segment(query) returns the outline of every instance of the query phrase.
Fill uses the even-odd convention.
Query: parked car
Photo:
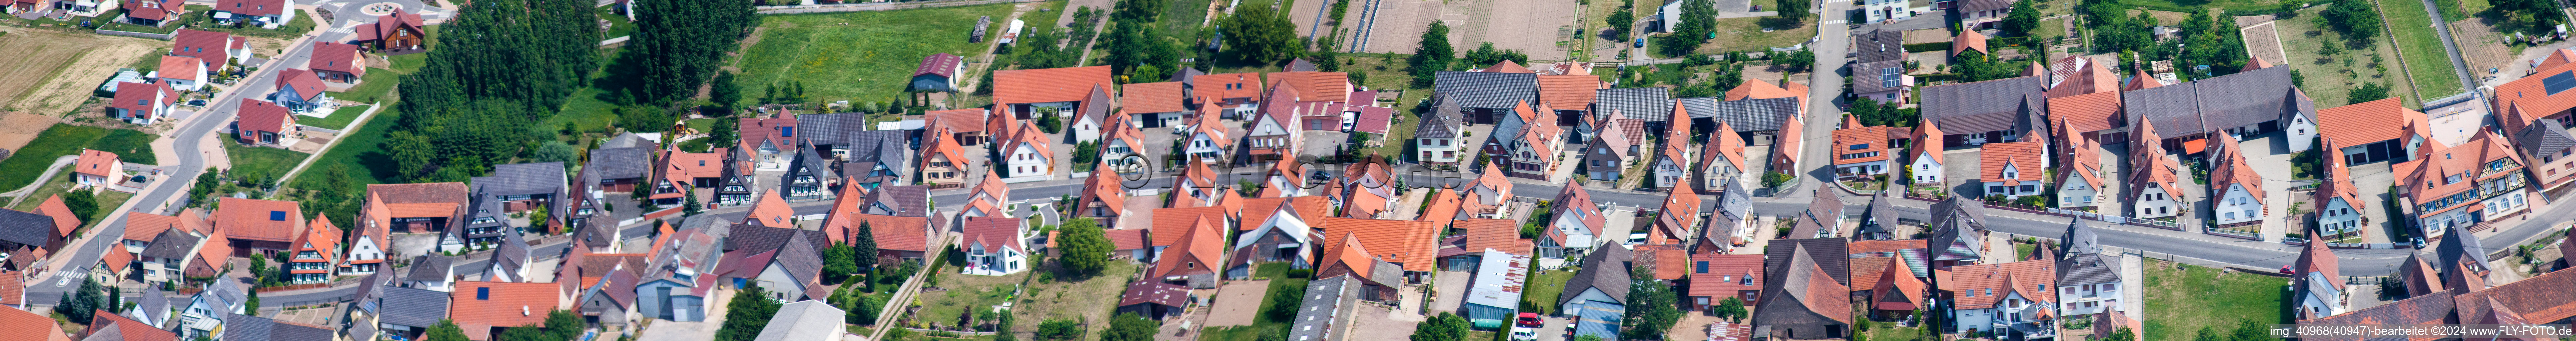
[[[1519,341],[1528,341],[1535,340],[1535,334],[1538,328],[1542,328],[1544,323],[1536,313],[1528,313],[1519,313],[1516,322],[1510,329],[1510,335],[1512,340]]]
[[[1645,38],[1636,38],[1634,43],[1634,47],[1642,48],[1645,44]]]

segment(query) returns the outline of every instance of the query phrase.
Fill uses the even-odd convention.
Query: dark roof
[[[454,259],[450,257],[437,255],[425,255],[414,259],[410,264],[410,270],[405,277],[405,281],[447,281],[453,272],[452,265]]]
[[[146,247],[142,255],[150,258],[185,260],[195,252],[199,238],[180,231],[180,229],[169,229],[154,238],[150,245]]]
[[[930,211],[927,186],[886,186],[867,193],[867,203],[872,206],[882,204],[894,213],[886,215],[909,217],[926,217]]]
[[[1973,260],[1982,258],[1978,245],[1982,242],[1982,203],[1967,199],[1955,197],[1937,204],[1932,209],[1932,220],[1926,222],[1926,228],[1934,234],[1927,244],[1934,260]]]
[[[1958,8],[1963,12],[1972,12],[2003,9],[2007,9],[2011,7],[2014,2],[2010,0],[1967,0]]]
[[[2576,135],[2571,135],[2567,128],[2561,125],[2554,120],[2535,120],[2536,124],[2528,125],[2520,132],[2516,134],[2515,146],[2525,155],[2541,155],[2541,153],[2558,151],[2576,147]]]
[[[295,323],[282,323],[273,319],[248,315],[226,315],[224,319],[224,327],[223,338],[234,340],[308,341],[333,341],[335,337],[330,329]]]
[[[1523,103],[1536,104],[1538,91],[1537,75],[1532,73],[1517,73],[1438,71],[1435,76],[1435,91],[1448,93],[1457,98],[1460,106],[1471,108],[1513,108]]]
[[[1714,98],[1690,98],[1678,99],[1692,118],[1708,118],[1725,121],[1738,132],[1774,131],[1779,129],[1790,116],[1799,112],[1798,106],[1800,102],[1797,97],[1782,97],[1778,98],[1748,99],[1728,101],[1718,101]]]
[[[626,147],[624,148],[604,148],[591,150],[589,161],[585,167],[599,176],[596,180],[639,178],[650,176],[653,167],[650,161],[651,148],[641,147]]]
[[[2122,93],[2123,110],[2136,119],[2152,120],[2159,136],[2177,137],[2229,128],[2243,127],[2269,121],[2297,116],[2314,117],[2314,102],[2291,84],[2292,76],[2287,68],[2263,68],[2239,73]],[[1937,122],[1946,131],[1955,131],[1948,122]]]
[[[2454,264],[2462,262],[2475,262],[2469,265],[2479,269],[2488,269],[2490,264],[2487,253],[2496,249],[2484,248],[2474,235],[2458,225],[2453,225],[2436,246],[2438,264]],[[2450,271],[2448,267],[2445,272]]]
[[[497,247],[491,259],[492,266],[499,267],[506,273],[517,274],[529,262],[533,260],[531,252],[525,240],[517,233],[503,233],[502,240]],[[524,278],[517,278],[516,280],[527,280]]]
[[[1673,99],[1670,95],[1670,87],[1646,87],[1603,89],[1595,90],[1595,102],[1592,112],[1597,116],[1615,112],[1620,113],[1624,118],[1655,122],[1670,121]]]
[[[482,192],[495,196],[557,194],[565,189],[567,175],[563,162],[544,162],[494,165],[492,177],[478,177],[474,185],[479,186]]]
[[[1301,340],[1331,340],[1328,336],[1337,334],[1335,323],[1347,320],[1347,316],[1341,316],[1341,306],[1348,304],[1357,296],[1350,276],[1338,276],[1311,281],[1306,288],[1307,295],[1301,305],[1304,309],[1299,309],[1294,324],[1290,330],[1290,339]],[[1312,328],[1319,325],[1326,328]]]
[[[778,254],[770,259],[782,267],[792,279],[802,282],[811,281],[815,283],[821,283],[817,277],[821,274],[822,266],[817,247],[829,240],[818,240],[814,238],[826,238],[819,234],[798,233],[790,235],[789,239],[783,242]]]
[[[1907,52],[1904,47],[1903,32],[1898,30],[1879,30],[1866,33],[1854,34],[1853,39],[1853,51],[1858,55],[1857,63],[1869,63],[1889,61],[1904,61]],[[1867,74],[1855,71],[1855,77]]]
[[[827,114],[806,114],[795,117],[798,123],[800,135],[796,137],[805,145],[839,145],[850,143],[850,132],[868,130],[866,113],[829,113]]]
[[[1812,239],[1788,239],[1772,240],[1765,248],[1765,278],[1783,279],[1781,272],[1790,268],[1787,263],[1800,246],[1805,247],[1807,252],[1817,255],[1847,255],[1848,241],[1840,238],[1816,238]],[[1848,261],[1825,261],[1815,263],[1827,274],[1847,287],[1850,278]],[[1774,284],[1780,280],[1773,280]]]
[[[2120,282],[2119,271],[2120,265],[2116,263],[2116,258],[2096,253],[2085,253],[2062,259],[2058,268],[2057,280],[2061,286],[2070,285],[2079,285]]]
[[[2067,258],[2071,254],[2098,254],[2103,252],[2098,236],[2085,219],[2078,218],[2068,225],[2067,230],[2060,238],[2059,253],[2058,257],[2062,259]]]
[[[1629,270],[1625,264],[1633,258],[1631,251],[1624,247],[1616,245],[1604,245],[1595,248],[1582,259],[1580,270],[1566,284],[1557,303],[1563,305],[1579,296],[1588,288],[1596,288],[1623,304],[1631,283]]]
[[[1889,228],[1898,224],[1898,211],[1885,193],[1873,195],[1861,218],[1862,222],[1860,234],[1865,235],[1873,233],[1890,233]]]
[[[379,322],[408,326],[421,327],[433,326],[448,315],[449,294],[444,292],[415,288],[389,286],[381,288],[382,295],[379,299]]]
[[[1932,29],[1945,29],[1948,21],[1942,16],[1916,16],[1912,17],[1869,23],[1850,31],[1857,36],[1880,30],[1898,31],[1899,32],[1906,31]]]
[[[2044,99],[2031,104],[2033,99],[2043,98],[2048,77],[2041,75],[1924,87],[1918,88],[1921,98],[1921,116],[1933,121],[1943,131],[1954,134],[1980,133],[2014,128],[2015,121],[2025,110],[2044,110]]]
[[[772,227],[744,224],[731,224],[729,232],[724,240],[724,251],[746,250],[745,249],[762,251],[779,250],[796,234],[806,234],[805,239],[812,250],[828,249],[828,236],[822,231]]]
[[[147,289],[140,295],[139,300],[135,309],[142,311],[146,318],[155,321],[165,321],[173,312],[172,302],[166,293],[156,288]]]
[[[0,241],[4,241],[39,247],[47,245],[56,232],[53,218],[41,214],[10,210],[0,209]]]
[[[1450,96],[1433,96],[1438,100],[1434,110],[1425,114],[1422,123],[1417,126],[1414,137],[1419,138],[1456,138],[1459,134],[1453,128],[1460,120],[1457,116],[1458,107],[1455,98]]]
[[[1887,60],[1884,61],[1863,62],[1852,64],[1851,69],[1854,74],[1850,78],[1853,84],[1853,93],[1859,94],[1876,92],[1889,88],[1903,86],[1899,83],[1882,81],[1884,69],[1891,68],[1899,68],[1900,79],[1905,60]]]

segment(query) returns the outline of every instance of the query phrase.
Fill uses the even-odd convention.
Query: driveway
[[[1460,309],[1471,284],[1474,274],[1469,272],[1453,271],[1438,271],[1435,282],[1437,289],[1436,297],[1433,302],[1432,313],[1445,312],[1455,312],[1464,315]]]
[[[1211,311],[1204,326],[1211,327],[1252,325],[1257,315],[1257,310],[1262,303],[1269,286],[1269,280],[1232,281],[1220,287],[1212,303],[1206,306]]]
[[[1944,151],[1943,161],[1944,165],[1943,180],[1951,193],[1961,195],[1982,196],[1984,191],[1977,182],[1981,178],[1980,161],[1981,149],[1972,147],[1951,149]]]

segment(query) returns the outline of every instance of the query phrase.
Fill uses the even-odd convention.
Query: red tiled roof
[[[1197,216],[1189,227],[1176,232],[1183,237],[1176,238],[1176,244],[1171,245],[1158,256],[1152,270],[1154,274],[1148,278],[1158,278],[1204,272],[1213,272],[1224,264],[1224,257],[1228,248],[1224,241],[1227,232],[1222,230],[1223,216]]]
[[[2226,164],[2209,171],[2210,188],[2223,192],[2229,184],[2238,184],[2244,186],[2247,193],[2254,199],[2258,201],[2264,200],[2268,193],[2262,190],[2262,179],[2247,161],[2238,142],[2233,138],[2221,136],[2212,142],[2220,146],[2219,152],[2225,154],[2226,160],[2220,160]]]
[[[171,90],[166,84],[156,83],[120,82],[110,107],[145,113],[153,117],[158,117],[164,114],[160,110],[177,99]]]
[[[1112,242],[1114,250],[1130,250],[1143,249],[1147,247],[1146,243],[1148,239],[1146,235],[1147,230],[1135,229],[1129,229],[1125,230],[1110,230],[1104,231],[1107,238]]]
[[[1535,73],[1535,72],[1511,60],[1505,60],[1482,69],[1482,72],[1509,73]]]
[[[123,239],[148,242],[155,238],[164,231],[177,227],[183,231],[203,232],[202,221],[195,218],[198,212],[193,210],[181,213],[188,219],[183,219],[177,216],[162,215],[138,212],[127,212]]]
[[[325,87],[317,74],[311,71],[302,69],[287,69],[281,71],[275,85],[281,88],[293,88],[301,99],[308,100],[315,99],[324,92]]]
[[[1433,259],[1437,254],[1436,248],[1439,226],[1429,222],[1414,221],[1362,219],[1335,217],[1324,217],[1320,223],[1330,235],[1326,240],[1337,240],[1345,236],[1355,236],[1370,253],[1380,259],[1393,263],[1401,263],[1406,271],[1428,272],[1436,269]]]
[[[1873,300],[1873,309],[1882,310],[1915,310],[1923,307],[1922,298],[1927,285],[1912,275],[1912,271],[1906,262],[1889,257],[1881,271],[1871,277],[1875,277],[1872,295],[1877,298]]]
[[[2106,92],[2119,92],[2119,76],[2112,73],[2099,62],[2081,62],[2080,56],[2070,56],[2061,60],[2060,64],[2083,63],[2075,70],[2068,70],[2062,79],[2058,79],[2046,93],[2052,104],[2059,97]]]
[[[215,228],[231,238],[263,241],[292,242],[304,228],[304,217],[297,202],[231,198],[220,198],[218,208],[211,220]]]
[[[111,178],[121,177],[123,174],[111,174],[109,169],[120,168],[121,157],[117,153],[84,148],[77,159],[75,173]]]
[[[198,73],[205,64],[200,60],[195,58],[176,56],[163,56],[159,63],[158,76],[164,79],[198,81]]]
[[[1725,100],[1759,99],[1795,97],[1800,99],[1802,107],[1806,102],[1807,90],[1806,86],[1793,82],[1783,81],[1785,85],[1775,85],[1771,82],[1759,79],[1747,79],[1741,84],[1725,93]]]
[[[931,75],[936,75],[944,77],[956,77],[952,73],[956,72],[963,59],[959,56],[942,52],[925,56],[912,76]]]
[[[109,324],[115,324],[122,341],[178,341],[178,335],[170,331],[161,329],[157,326],[130,318],[105,310],[96,310],[93,316],[93,321],[89,324],[94,328],[88,333],[95,333],[99,331],[95,328],[102,328]]]
[[[1651,267],[1655,280],[1679,280],[1693,270],[1689,255],[1685,250],[1685,245],[1677,244],[1662,244],[1658,245],[1635,245],[1632,253],[1636,267],[1641,268]]]
[[[1538,75],[1537,79],[1539,87],[1539,102],[1558,108],[1585,108],[1594,102],[1597,90],[1603,88],[1600,76],[1587,75]]]
[[[1962,309],[1983,309],[1993,307],[2007,293],[2022,292],[2025,298],[2038,301],[2053,302],[2056,298],[2052,291],[2040,291],[2036,285],[2049,285],[2055,282],[2054,261],[2041,260],[2004,263],[1971,265],[1954,267],[1945,272],[1936,272],[1936,277],[1948,276],[1944,278],[1936,278],[1942,290],[1952,292],[1953,306]]]
[[[53,318],[24,310],[11,308],[0,310],[0,325],[0,330],[13,330],[8,339],[14,341],[70,341],[69,336],[65,335],[60,325]],[[18,288],[18,278],[22,275],[15,273],[0,274],[8,279],[0,280],[0,285],[10,288]],[[15,298],[23,295],[4,292],[14,290],[0,290],[0,294]],[[10,304],[24,304],[22,302]]]
[[[1832,131],[1832,149],[1827,153],[1834,155],[1833,163],[1838,165],[1853,163],[1882,161],[1890,158],[1887,153],[1886,126],[1875,126],[1847,127]],[[1872,153],[1876,155],[1853,158],[1840,158],[1845,154]],[[1846,120],[1849,125],[1857,125],[1848,115]],[[1856,149],[1851,146],[1863,146]]]
[[[414,30],[418,30],[426,23],[419,14],[409,12],[398,8],[393,12],[378,17],[376,22],[358,26],[355,34],[351,35],[352,40],[382,40],[405,27],[409,27]]]
[[[930,250],[930,221],[928,217],[908,217],[877,215],[840,211],[826,224],[827,228],[834,226],[845,226],[848,232],[836,235],[845,238],[850,238],[860,231],[861,222],[865,224],[878,248],[884,250],[917,251],[925,252]]]
[[[2316,111],[2318,133],[2328,144],[2329,149],[2360,145],[2407,137],[2409,126],[2424,127],[2427,121],[2426,114],[2406,108],[2398,98],[2384,99],[2324,109]]]
[[[294,245],[294,250],[297,254],[308,251],[315,252],[321,257],[315,260],[295,259],[290,261],[296,263],[320,263],[325,266],[315,269],[304,269],[290,270],[293,274],[330,274],[330,265],[336,264],[341,255],[339,244],[340,240],[343,236],[342,230],[331,223],[326,215],[316,217]]]
[[[1470,253],[1478,253],[1490,249],[1516,255],[1531,255],[1533,251],[1533,241],[1519,236],[1519,224],[1513,220],[1493,219],[1465,219],[1457,222],[1454,227],[1465,230],[1464,249]]]
[[[994,103],[1005,104],[1082,101],[1087,99],[1092,88],[1112,89],[1111,68],[1103,66],[994,71],[993,97]]]
[[[1990,143],[1984,145],[1980,157],[1981,167],[1980,182],[1991,183],[1999,183],[2006,186],[2018,186],[2020,181],[2037,181],[2041,178],[2039,171],[2051,166],[2042,163],[2043,153],[2042,142],[2034,141]],[[2007,164],[2013,165],[2021,176],[2016,179],[2005,179],[2004,169]]]
[[[985,132],[987,128],[986,118],[988,114],[984,108],[967,108],[959,109],[930,111],[924,114],[929,117],[929,123],[926,128],[935,130],[944,129],[949,133]]]
[[[182,56],[203,59],[215,59],[228,58],[227,49],[237,43],[235,38],[227,33],[186,29],[179,29],[174,32],[173,39],[173,47],[169,52],[169,56]]]
[[[2543,113],[2556,113],[2576,108],[2576,93],[2564,90],[2554,93],[2549,92],[2543,80],[2564,73],[2576,72],[2576,63],[2565,63],[2538,69],[2530,75],[2492,87],[2493,108],[2504,108],[2518,104],[2530,112]]]
[[[262,100],[245,98],[240,101],[237,117],[237,127],[245,132],[256,131],[263,131],[281,133],[288,131],[295,119],[289,109],[276,103]]]
[[[472,340],[492,340],[492,328],[530,326],[542,324],[549,311],[568,305],[556,283],[522,283],[467,281],[456,281],[449,306],[449,317]]]
[[[214,10],[235,12],[237,16],[243,14],[255,16],[278,16],[285,10],[292,10],[292,3],[286,0],[220,0]]]
[[[786,134],[796,128],[799,122],[793,118],[746,118],[738,120],[738,130],[741,140],[736,148],[757,148],[765,142],[772,143],[782,150],[793,150],[797,148],[794,138]]]
[[[181,0],[123,0],[121,8],[126,10],[128,16],[133,18],[153,20],[164,20],[179,12],[184,8]]]
[[[1976,50],[1982,53],[1991,55],[1993,53],[1988,49],[1987,42],[1987,37],[1972,30],[1966,30],[1954,36],[1951,46],[1950,51],[1953,56],[1967,50]]]
[[[1275,84],[1284,83],[1297,89],[1303,101],[1314,102],[1351,102],[1352,85],[1346,72],[1302,71],[1290,71],[1267,73],[1268,83]]]
[[[1023,222],[1019,219],[992,217],[965,217],[961,223],[962,237],[960,241],[960,247],[980,243],[990,246],[999,246],[1011,249],[1021,249],[1022,245],[1018,241]]]
[[[1178,242],[1184,235],[1183,231],[1193,225],[1200,216],[1216,216],[1221,223],[1223,218],[1234,213],[1221,206],[1203,206],[1199,207],[1165,208],[1155,209],[1152,213],[1153,219],[1151,230],[1155,231],[1150,246],[1170,246]]]
[[[2083,133],[2116,128],[2124,125],[2124,119],[2120,116],[2122,105],[2120,94],[2116,91],[2105,91],[2050,98],[2046,104],[2050,114],[2062,119],[2068,124],[2063,133]]]
[[[359,46],[350,44],[327,42],[316,42],[312,45],[307,67],[313,70],[341,72],[356,75],[364,75],[366,66],[362,62]]]
[[[1693,273],[1689,275],[1691,282],[1688,296],[1707,296],[1715,300],[1735,296],[1741,291],[1757,291],[1762,289],[1764,282],[1760,279],[1765,274],[1763,255],[1756,254],[1738,255],[1710,254],[1700,254],[1691,256],[1694,266]],[[1706,262],[1708,270],[1704,272],[1697,272],[1697,262]]]
[[[1136,83],[1124,85],[1121,92],[1122,104],[1127,112],[1136,113],[1162,113],[1187,111],[1186,100],[1182,92],[1183,82]]]
[[[797,228],[791,220],[797,216],[793,211],[781,198],[777,191],[773,190],[762,193],[752,206],[750,212],[745,216],[744,223],[771,227],[788,228]]]
[[[1263,86],[1267,84],[1261,81],[1259,73],[1230,73],[1228,74],[1214,74],[1193,76],[1190,82],[1193,96],[1212,99],[1211,101],[1220,101],[1231,98],[1259,98],[1264,92]]]

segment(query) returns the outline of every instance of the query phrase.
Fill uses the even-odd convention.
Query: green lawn
[[[2400,54],[2404,59],[2403,63],[2419,94],[2424,97],[2440,97],[2460,93],[2463,88],[2440,38],[2432,26],[2434,21],[2419,1],[2390,0],[2382,3],[2381,10],[2388,23],[2388,31]]]
[[[1553,315],[1558,307],[1557,300],[1566,285],[1574,276],[1574,272],[1562,270],[1548,270],[1531,273],[1529,277],[1522,295],[1521,309],[1526,312],[1535,312],[1545,315]]]
[[[2392,93],[2411,103],[2417,103],[2412,84],[2396,73],[2403,70],[2393,65],[2397,60],[2395,51],[2385,39],[2375,39],[2374,45],[2361,49],[2347,49],[2339,34],[2317,24],[2317,20],[2307,19],[2322,15],[2326,6],[2316,6],[2301,11],[2300,19],[2275,21],[2276,29],[2283,44],[2282,49],[2288,60],[2279,64],[2294,68],[2303,79],[2299,87],[2321,107],[2333,107],[2349,104],[2347,97],[2350,91],[2365,82],[2385,84],[2393,88]],[[2374,57],[2389,65],[2390,74],[2383,74],[2368,65]],[[2330,48],[2339,53],[2330,55],[2321,53]]]
[[[359,83],[354,86],[331,97],[338,99],[367,103],[394,100],[386,97],[396,86],[401,74],[391,70],[376,68],[369,68],[366,75],[362,76]],[[427,55],[422,53],[417,55]]]
[[[328,116],[324,118],[314,119],[309,119],[299,116],[299,124],[327,129],[340,130],[344,128],[371,107],[366,105],[341,106]]]
[[[236,35],[288,39],[293,39],[313,30],[318,25],[311,15],[298,15],[276,29],[268,29],[245,25],[235,29],[232,25],[220,25],[213,22],[211,6],[201,5],[186,5],[187,10],[180,22],[166,25],[170,27],[178,27],[183,25],[195,30],[223,32]]]
[[[37,190],[32,192],[17,205],[9,208],[15,210],[31,212],[48,198],[69,191],[72,185],[73,169],[64,169]],[[94,226],[105,217],[134,195],[126,193],[113,191],[99,191],[96,197],[98,206],[98,210],[88,217],[84,226]]]
[[[1004,276],[986,276],[952,273],[942,274],[937,277],[938,282],[934,285],[948,290],[924,292],[917,295],[917,304],[922,308],[914,314],[913,320],[939,326],[952,328],[958,325],[961,313],[971,311],[976,312],[979,325],[983,315],[992,307],[1007,301],[1025,279],[1029,272]],[[1034,326],[1035,322],[1025,323]]]
[[[428,55],[427,53],[410,53],[412,54],[396,55],[387,57],[391,65],[391,69],[400,74],[408,74],[416,72],[421,68],[425,66]],[[435,47],[438,42],[439,32],[442,25],[429,25],[423,27],[424,45]]]
[[[2240,319],[2252,319],[2261,323],[2284,323],[2288,303],[2286,288],[2290,281],[2284,278],[2230,271],[2223,274],[2219,269],[2182,265],[2177,269],[2173,263],[2150,260],[2145,264],[2144,279],[2147,317],[2139,334],[2148,341],[2171,341],[2190,340],[2203,326],[2224,330],[2235,327]]]
[[[1765,32],[1758,22],[1764,17],[1731,18],[1715,20],[1716,37],[1699,47],[1696,51],[1703,54],[1753,50],[1767,51],[1773,47],[1786,47],[1806,42],[1817,35],[1817,19],[1812,16],[1803,21],[1798,28]],[[1642,13],[1638,15],[1651,15],[1651,13]]]
[[[541,131],[558,131],[566,123],[573,123],[582,132],[597,132],[615,123],[618,118],[613,110],[617,105],[597,98],[604,90],[586,87],[577,91],[568,97],[562,110],[547,119],[543,125],[539,126]],[[578,138],[572,139],[577,142]]]
[[[863,101],[890,101],[904,99],[903,89],[910,74],[925,56],[941,52],[970,57],[980,55],[987,45],[966,41],[973,25],[979,16],[992,16],[998,25],[1007,25],[1013,4],[880,11],[762,16],[760,40],[735,62],[741,69],[736,81],[753,96],[772,84],[801,80],[811,98],[819,102],[844,100]],[[1033,12],[1029,15],[1051,23],[1057,12]],[[1033,27],[1043,27],[1036,18],[1022,18]],[[909,37],[904,39],[882,39],[886,37]]]
[[[346,131],[332,148],[326,151],[310,168],[317,172],[333,165],[343,165],[352,175],[352,182],[359,185],[394,183],[402,183],[389,154],[381,148],[388,133],[398,120],[399,109],[388,107],[376,113],[374,117],[354,131]],[[298,177],[296,184],[300,185],[305,181],[320,177]]]
[[[2279,2],[2284,0],[2118,0],[2120,4],[2157,10],[2180,12],[2189,12],[2194,8],[2222,8],[2234,13],[2268,13],[2276,10]],[[2316,3],[2323,3],[2331,1],[2308,1]]]
[[[616,6],[604,6],[596,8],[595,12],[600,19],[609,21],[611,25],[609,29],[602,35],[603,39],[630,35],[634,29],[634,26],[626,16],[620,15],[615,12]]]
[[[1248,341],[1257,340],[1262,333],[1284,333],[1291,321],[1280,321],[1272,320],[1260,313],[1270,309],[1272,300],[1265,295],[1259,308],[1255,311],[1257,315],[1253,324],[1246,326],[1211,328],[1204,329],[1199,339],[1205,341]],[[1264,263],[1255,268],[1254,279],[1268,279],[1272,289],[1266,295],[1282,295],[1280,288],[1305,288],[1311,278],[1291,278],[1285,275],[1290,265],[1284,263]]]
[[[279,148],[243,146],[237,143],[223,143],[229,155],[232,166],[229,173],[234,176],[254,175],[264,177],[279,177],[305,159],[310,154]]]
[[[1027,292],[1015,306],[1014,330],[1033,333],[1041,322],[1052,319],[1067,319],[1084,322],[1085,329],[1094,335],[1105,329],[1107,320],[1115,308],[1116,301],[1102,298],[1120,296],[1124,291],[1130,278],[1142,270],[1142,266],[1118,262],[1113,262],[1098,275],[1082,281],[1067,281],[1062,279],[1034,281]],[[1054,271],[1051,269],[1040,269],[1032,271]]]
[[[86,148],[109,131],[105,128],[56,124],[41,133],[28,144],[17,150],[8,158],[0,161],[0,191],[12,190],[25,186],[33,181],[60,156],[77,154],[81,149]]]

